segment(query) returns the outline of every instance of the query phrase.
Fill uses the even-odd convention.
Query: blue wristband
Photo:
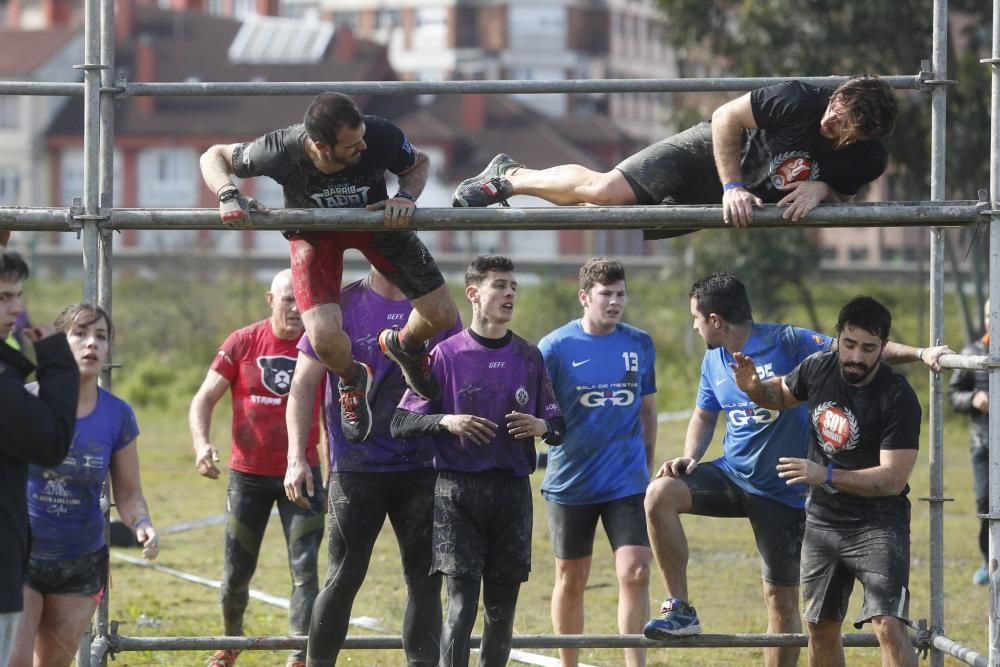
[[[833,468],[832,464],[828,464],[827,471],[826,484],[832,486],[833,482]]]
[[[732,181],[724,184],[723,187],[724,191],[728,191],[734,189],[738,187],[744,187],[744,182],[740,181]]]
[[[403,190],[399,190],[395,195],[394,198],[403,198],[415,203],[415,197],[411,194]]]

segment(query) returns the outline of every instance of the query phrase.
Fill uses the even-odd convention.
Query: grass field
[[[142,432],[139,440],[144,488],[158,527],[222,514],[226,481],[200,478],[194,469],[185,411],[219,342],[231,329],[264,316],[263,286],[239,278],[210,285],[192,281],[148,281],[126,278],[115,281],[116,360],[125,363],[113,386],[135,406]],[[749,525],[743,520],[685,518],[691,551],[690,590],[706,633],[763,632],[765,625],[758,562]],[[945,538],[946,633],[981,652],[986,647],[987,591],[970,583],[979,559],[965,420],[946,413],[945,494],[956,499],[946,505]],[[222,634],[217,590],[112,560],[111,617],[122,622],[120,634],[152,636],[201,636]],[[702,345],[687,335],[690,322],[683,280],[630,280],[628,321],[651,332],[657,347],[658,408],[665,411],[691,407]],[[894,312],[893,340],[925,346],[923,308],[927,298],[922,284],[839,285],[816,282],[814,293],[823,330],[829,331],[837,310],[853,294],[868,293],[884,301]],[[353,615],[375,617],[393,634],[398,634],[404,598],[397,547],[387,527],[373,554],[369,574],[353,608]],[[532,579],[522,587],[515,629],[520,634],[550,634],[549,605],[554,572],[543,505],[536,491]],[[514,329],[532,341],[579,313],[572,283],[522,287]],[[212,579],[222,577],[222,525],[163,536],[159,563]],[[913,522],[911,577],[913,619],[925,618],[929,611],[928,508],[916,498],[928,494],[926,417],[921,454],[912,482]],[[599,529],[586,605],[586,632],[614,634],[617,592],[609,548]],[[285,548],[277,521],[271,521],[253,588],[285,598],[290,593]],[[759,665],[760,650],[662,649],[649,652],[649,665]],[[30,279],[27,302],[37,322],[50,320],[64,304],[79,297],[79,283],[59,283]],[[120,653],[114,665],[201,666],[209,652]],[[285,610],[251,601],[246,620],[248,634],[281,635],[288,631]],[[341,665],[403,665],[402,652],[349,651],[342,654]],[[678,455],[686,423],[674,422],[659,427],[658,460]],[[620,650],[583,650],[580,660],[593,665],[622,665]],[[223,402],[215,409],[214,443],[228,450],[228,406]],[[284,653],[244,653],[238,665],[284,666]],[[809,323],[803,308],[794,306],[784,313],[756,312],[758,320]],[[947,341],[960,348],[957,307],[952,299],[946,303]],[[879,665],[877,650],[855,649],[848,652],[849,665]],[[908,374],[926,408],[927,374],[913,367]],[[651,586],[652,607],[657,608],[664,589],[655,574]],[[709,455],[718,456],[722,440],[718,432]],[[537,490],[542,472],[532,476]],[[860,602],[860,590],[855,591],[855,611]],[[456,301],[466,308],[457,288]],[[325,543],[320,576],[325,568]]]
[[[763,632],[765,624],[757,559],[749,526],[745,521],[688,517],[684,520],[691,548],[690,578],[692,595],[706,632]],[[964,424],[955,419],[946,429],[946,493],[957,501],[946,506],[945,534],[946,632],[978,650],[986,650],[987,591],[971,585],[971,574],[977,566],[976,531]],[[123,622],[120,632],[127,635],[160,636],[222,634],[217,591],[114,560],[110,616]],[[224,479],[210,481],[195,474],[182,413],[158,419],[142,418],[141,455],[145,492],[159,526],[219,514],[224,507]],[[373,555],[369,574],[353,608],[353,615],[376,617],[394,634],[398,634],[403,601],[398,553],[392,531],[387,525]],[[516,623],[517,634],[550,633],[549,606],[553,569],[542,501],[536,491],[534,565],[531,580],[522,587]],[[222,526],[212,526],[164,536],[159,563],[217,580],[222,574]],[[917,497],[927,495],[928,473],[925,448],[913,479],[912,617],[925,618],[929,610],[928,509]],[[592,575],[586,601],[586,631],[593,633],[615,633],[616,588],[609,549],[599,529]],[[253,587],[274,595],[287,596],[289,587],[284,545],[276,519],[268,529]],[[674,649],[649,651],[649,665],[743,665],[760,663],[759,650]],[[249,634],[278,635],[288,632],[284,610],[251,600],[246,625]],[[203,652],[120,653],[117,665],[200,665],[208,655]],[[346,651],[341,664],[368,665],[404,665],[400,651]],[[684,422],[661,425],[658,458],[674,456],[679,450]],[[622,665],[620,650],[583,650],[580,660],[595,665]],[[253,652],[240,656],[240,665],[284,665],[283,652]],[[849,665],[880,665],[875,649],[848,650]],[[654,608],[663,589],[656,577],[650,589]],[[225,432],[225,420],[216,420],[217,441]],[[542,471],[533,476],[536,489]],[[352,628],[351,635],[368,632]]]

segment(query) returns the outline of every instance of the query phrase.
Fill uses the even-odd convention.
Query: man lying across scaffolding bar
[[[536,196],[558,205],[592,205],[722,204],[725,222],[746,228],[753,220],[753,207],[772,202],[785,209],[784,218],[799,221],[821,202],[851,202],[861,187],[879,177],[887,167],[888,151],[881,139],[891,133],[898,110],[892,88],[878,76],[856,76],[832,90],[797,81],[786,82],[751,91],[715,109],[711,123],[705,122],[658,142],[629,157],[610,171],[599,173],[579,165],[562,165],[540,170],[530,169],[505,154],[496,155],[481,173],[460,183],[453,196],[453,207],[482,207],[505,202],[514,195]],[[647,230],[646,239],[672,237],[691,230]]]

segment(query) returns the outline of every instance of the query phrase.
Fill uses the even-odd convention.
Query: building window
[[[848,260],[854,262],[860,262],[868,260],[869,254],[869,249],[866,247],[853,247],[848,249]]]
[[[138,162],[138,206],[149,208],[166,207],[174,208],[195,207],[198,202],[198,189],[200,182],[197,166],[198,156],[195,150],[188,148],[145,149],[140,155]]]
[[[345,12],[337,12],[334,14],[333,21],[336,29],[345,29],[353,31],[356,31],[359,23],[357,12],[343,11]]]
[[[401,25],[401,11],[398,9],[392,9],[382,8],[377,11],[376,18],[376,28],[380,30],[387,30],[392,29]]]
[[[0,205],[7,206],[17,206],[18,202],[20,179],[19,171],[13,167],[0,167]]]
[[[63,206],[71,206],[74,199],[83,199],[84,177],[83,179],[84,162],[82,149],[70,149],[62,152],[60,158],[59,201],[56,205]],[[113,206],[120,207],[122,200],[122,191],[121,172],[122,156],[117,150],[114,155],[113,180],[114,197]]]
[[[898,248],[888,248],[881,248],[881,255],[882,261],[887,262],[894,262],[899,260],[900,253]]]
[[[225,12],[224,0],[206,0],[205,5],[205,13],[216,16],[223,16]]]
[[[252,15],[256,15],[256,11],[255,0],[233,0],[233,16],[238,19],[242,19]]]
[[[19,126],[19,108],[20,97],[16,96],[0,96],[0,129],[17,129]]]
[[[825,246],[821,248],[821,260],[831,262],[836,261],[839,255],[839,249],[835,246]]]

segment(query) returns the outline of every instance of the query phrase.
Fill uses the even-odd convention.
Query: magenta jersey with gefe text
[[[434,438],[435,452],[434,469],[466,472],[505,471],[515,476],[527,476],[536,468],[534,438],[516,439],[508,433],[506,415],[515,411],[529,414],[542,419],[550,419],[561,415],[543,359],[537,347],[514,334],[509,344],[499,349],[491,349],[481,345],[473,339],[468,330],[464,331],[441,343],[431,353],[431,368],[442,389],[439,400],[429,402],[407,389],[400,404],[401,408],[420,414],[468,414],[487,418],[500,426],[493,440],[481,446],[447,432],[442,432]]]

